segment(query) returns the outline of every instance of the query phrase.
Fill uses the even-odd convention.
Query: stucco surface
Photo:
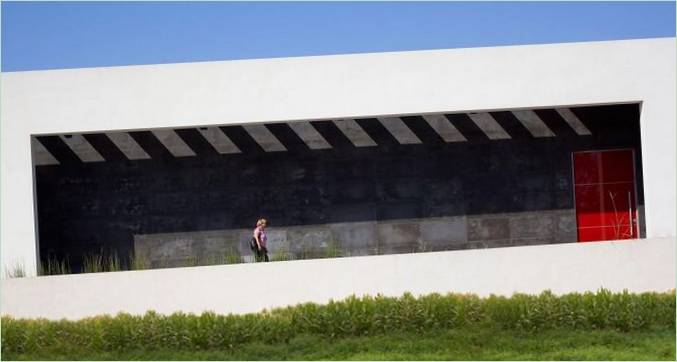
[[[219,313],[247,313],[304,302],[325,303],[331,299],[340,299],[353,295],[400,295],[405,292],[419,294],[448,292],[507,295],[517,292],[536,293],[547,290],[557,293],[595,291],[602,287],[618,292],[626,289],[631,292],[674,290],[676,249],[674,238],[608,242],[560,244],[503,248],[373,256],[182,268],[13,279],[2,280],[1,314],[17,317],[69,318],[74,319],[95,315],[125,312],[139,315],[151,309],[161,313],[198,313],[209,310]]]

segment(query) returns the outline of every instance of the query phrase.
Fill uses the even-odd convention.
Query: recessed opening
[[[74,272],[84,271],[87,257],[99,253],[117,256],[123,265],[144,257],[150,268],[212,263],[216,260],[252,260],[248,242],[257,219],[269,219],[269,256],[275,260],[400,253],[558,243],[579,241],[578,219],[577,206],[572,154],[579,152],[619,149],[633,150],[629,164],[635,171],[637,232],[644,237],[642,159],[639,125],[639,104],[613,104],[609,105],[493,111],[482,117],[469,117],[475,113],[430,114],[366,118],[354,117],[354,122],[319,121],[266,123],[253,126],[215,125],[210,133],[198,132],[211,127],[90,133],[77,143],[66,142],[57,135],[34,136],[35,179],[40,260],[68,260]],[[588,172],[582,163],[576,169]]]

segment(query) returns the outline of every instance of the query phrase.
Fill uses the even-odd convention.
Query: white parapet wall
[[[59,319],[77,319],[90,316],[123,312],[140,315],[150,310],[165,314],[176,312],[197,313],[212,311],[222,314],[241,314],[306,302],[324,303],[354,295],[382,295],[397,296],[409,291],[415,295],[446,292],[507,295],[518,292],[535,294],[548,289],[555,293],[595,291],[601,288],[617,291],[627,290],[631,292],[667,291],[675,288],[676,245],[674,238],[588,243],[578,243],[440,252],[229,265],[10,279],[2,280],[1,314],[15,317]]]

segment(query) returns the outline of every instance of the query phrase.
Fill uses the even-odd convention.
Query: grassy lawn
[[[308,334],[297,335],[287,342],[268,343],[252,342],[236,346],[230,349],[209,349],[205,350],[185,349],[158,349],[154,350],[124,349],[113,352],[78,350],[44,350],[39,353],[17,354],[6,354],[2,356],[3,360],[188,360],[671,360],[675,361],[675,330],[650,330],[627,332],[620,332],[612,330],[573,331],[569,330],[550,330],[538,332],[524,332],[486,328],[471,328],[473,329],[427,331],[423,333],[397,332],[373,336],[352,336],[337,338]]]

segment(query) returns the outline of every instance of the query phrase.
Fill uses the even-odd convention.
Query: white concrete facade
[[[30,135],[37,134],[98,131],[319,119],[349,119],[355,117],[385,117],[392,115],[569,106],[630,102],[641,102],[641,130],[647,238],[675,237],[675,38],[654,39],[366,54],[82,69],[2,73],[0,155],[0,229],[3,268],[20,262],[34,273],[36,268],[35,222]]]
[[[222,314],[242,314],[307,302],[324,303],[354,295],[377,295],[399,296],[408,291],[414,295],[447,292],[506,295],[518,292],[534,294],[546,290],[556,293],[595,291],[603,287],[615,292],[626,290],[631,292],[664,291],[674,289],[676,246],[672,238],[562,244],[423,253],[212,266],[12,279],[2,280],[1,314],[27,318],[72,319],[122,312],[140,315],[151,309],[164,314],[176,312],[195,313],[210,311]]]

